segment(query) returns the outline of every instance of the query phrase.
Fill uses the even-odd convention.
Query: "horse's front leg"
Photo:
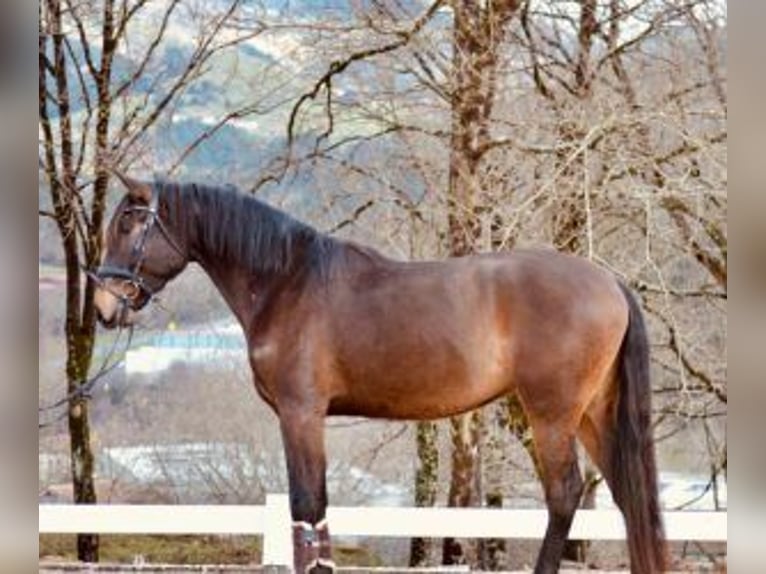
[[[326,465],[324,442],[324,417],[313,412],[308,408],[296,408],[280,411],[280,423],[286,456],[289,484],[291,513],[293,522],[294,567],[296,574],[330,572],[334,570],[331,554],[330,537],[325,514],[327,505],[326,483],[325,479]]]

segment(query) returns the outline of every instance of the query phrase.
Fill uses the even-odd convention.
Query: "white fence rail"
[[[290,520],[287,495],[268,495],[264,506],[114,505],[39,505],[39,533],[77,533],[210,534],[243,534],[264,536],[263,563],[270,565],[290,565],[292,558]],[[341,536],[505,538],[542,539],[547,522],[546,510],[512,509],[397,508],[371,507],[330,507],[327,512],[332,534]],[[709,541],[727,541],[727,513],[708,511],[671,511],[663,513],[668,540]],[[624,539],[625,533],[622,517],[616,510],[578,510],[571,531],[572,539],[615,540]]]

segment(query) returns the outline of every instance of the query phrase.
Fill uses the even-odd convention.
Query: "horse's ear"
[[[145,182],[134,179],[128,176],[115,168],[112,168],[112,171],[127,189],[130,197],[136,201],[141,202],[146,204],[150,204],[152,199],[152,189],[151,185]]]

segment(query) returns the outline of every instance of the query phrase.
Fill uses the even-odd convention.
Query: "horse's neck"
[[[284,285],[290,284],[293,291],[297,285],[296,281],[312,281],[313,277],[320,281],[329,281],[337,262],[344,275],[349,277],[368,268],[384,264],[388,260],[374,250],[351,243],[331,239],[321,235],[314,236],[297,234],[288,239],[294,250],[287,255],[291,259],[280,269],[267,268],[254,270],[250,261],[222,261],[219,246],[207,245],[203,229],[197,225],[186,225],[189,235],[186,239],[190,249],[191,259],[199,264],[206,272],[246,331],[261,309],[268,305],[271,299],[278,295]],[[200,217],[198,205],[188,205],[189,212],[184,217]]]
[[[247,333],[259,309],[263,307],[265,298],[269,297],[278,289],[280,284],[284,282],[285,278],[277,273],[261,272],[251,269],[246,261],[227,261],[222,259],[220,255],[200,241],[194,241],[193,260],[201,266],[221,294],[230,309]]]
[[[252,297],[248,275],[244,269],[236,266],[227,265],[213,257],[204,257],[197,257],[197,262],[203,269],[216,287],[231,310],[243,326],[248,320],[252,303]]]
[[[205,214],[200,214],[201,206],[195,202],[185,202],[181,204],[186,211],[175,222],[182,221],[181,226],[185,232],[184,240],[189,252],[190,261],[197,263],[205,272],[216,287],[235,316],[242,322],[248,312],[248,300],[250,296],[248,284],[248,275],[244,266],[233,265],[221,259],[220,255],[211,246],[206,244],[203,230],[197,219]]]

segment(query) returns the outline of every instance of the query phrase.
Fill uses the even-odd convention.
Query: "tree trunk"
[[[494,571],[501,570],[505,565],[507,550],[506,540],[500,538],[488,538],[479,541],[479,568],[484,571]],[[485,506],[489,508],[502,508],[503,504],[503,496],[501,491],[493,491],[485,493],[484,500]]]
[[[96,315],[93,300],[94,283],[88,279],[84,288],[81,282],[81,256],[86,267],[92,268],[100,259],[103,223],[108,176],[105,164],[105,153],[108,148],[109,125],[111,114],[111,67],[115,50],[113,0],[104,1],[101,27],[101,57],[98,69],[93,71],[98,92],[95,143],[95,179],[89,217],[84,214],[85,208],[76,179],[83,164],[75,159],[75,138],[72,126],[71,97],[68,76],[76,62],[68,62],[62,23],[63,11],[60,0],[47,0],[39,5],[39,117],[43,135],[46,177],[49,183],[55,219],[62,242],[66,271],[66,312],[65,327],[67,360],[66,365],[67,395],[72,396],[67,405],[73,499],[75,504],[93,504],[97,502],[94,478],[94,458],[90,438],[90,427],[87,397],[74,395],[79,387],[86,382],[93,352],[96,327]],[[97,562],[99,558],[99,536],[94,534],[82,533],[77,535],[77,557],[82,562]],[[57,117],[55,124],[50,121],[49,100],[55,102]],[[54,137],[54,124],[58,134]]]
[[[481,197],[480,164],[490,144],[489,124],[495,97],[498,49],[505,24],[516,10],[516,1],[497,0],[481,3],[470,0],[456,0],[453,4],[453,80],[451,88],[451,129],[448,194],[447,239],[449,255],[456,257],[476,252],[480,234]],[[479,466],[479,441],[483,424],[482,412],[479,410],[451,419],[452,464],[448,505],[454,507],[468,506],[480,502],[473,486],[480,481]],[[467,563],[469,556],[465,543],[453,538],[445,538],[441,556],[444,564]]]
[[[92,356],[95,332],[95,324],[86,325],[82,323],[81,313],[81,297],[79,263],[76,241],[65,241],[67,265],[67,320],[66,324],[67,346],[67,393],[74,393],[78,387],[86,382]],[[91,444],[88,402],[87,397],[80,396],[70,400],[68,406],[68,424],[70,440],[70,454],[74,504],[97,504],[94,477],[94,457]],[[99,538],[97,534],[81,533],[77,535],[77,559],[84,562],[99,562]],[[73,239],[76,234],[69,234]]]
[[[476,410],[469,413],[450,419],[451,428],[452,450],[451,458],[452,462],[448,503],[449,507],[466,507],[474,505],[478,502],[474,486],[479,468],[480,461],[478,447],[483,419],[481,410]],[[466,542],[451,537],[443,539],[442,560],[443,564],[467,564],[470,556]]]
[[[93,326],[84,326],[81,321],[81,295],[78,247],[75,232],[70,232],[64,241],[67,276],[66,334],[67,340],[67,393],[72,394],[86,381],[93,348]],[[94,479],[94,459],[91,445],[87,398],[80,396],[70,400],[68,406],[68,424],[70,440],[70,457],[73,492],[74,504],[95,504],[97,500]],[[82,533],[77,535],[77,555],[79,560],[85,562],[99,562],[99,536],[94,534]]]
[[[485,414],[489,415],[489,424],[485,425],[481,444],[483,501],[485,506],[489,508],[503,508],[503,485],[505,481],[504,471],[507,467],[505,463],[500,434],[508,432],[503,424],[504,417],[501,405],[494,404],[485,408]],[[492,571],[501,569],[505,566],[507,551],[505,539],[500,538],[480,539],[477,545],[478,567],[482,570]]]
[[[479,39],[473,36],[478,33],[474,26],[481,10],[469,6],[469,2],[456,2],[455,11],[453,59],[455,80],[452,90],[452,122],[449,173],[448,206],[448,251],[451,256],[463,256],[474,252],[480,231],[476,200],[478,188],[477,175],[479,160],[476,146],[486,122],[482,122],[482,80],[475,67],[481,51]],[[478,430],[481,425],[481,411],[476,411],[450,419],[451,455],[451,471],[448,507],[468,507],[476,502],[473,491],[475,476],[477,472]],[[468,552],[464,542],[454,538],[444,538],[442,553],[442,564],[465,564],[468,560]]]
[[[69,421],[71,469],[74,499],[74,504],[96,504],[97,500],[94,481],[94,459],[90,439],[90,428],[88,414],[88,405],[85,399],[80,398],[70,402],[69,409]],[[99,562],[99,538],[97,534],[81,533],[77,535],[77,558],[83,562]],[[67,388],[74,390],[78,384],[71,381]]]
[[[419,466],[416,472],[415,483],[415,506],[420,507],[430,507],[434,505],[437,492],[437,487],[439,456],[437,441],[438,429],[436,423],[427,421],[417,423],[416,433],[417,451]],[[434,540],[426,538],[413,538],[411,541],[409,567],[421,567],[429,565]]]

